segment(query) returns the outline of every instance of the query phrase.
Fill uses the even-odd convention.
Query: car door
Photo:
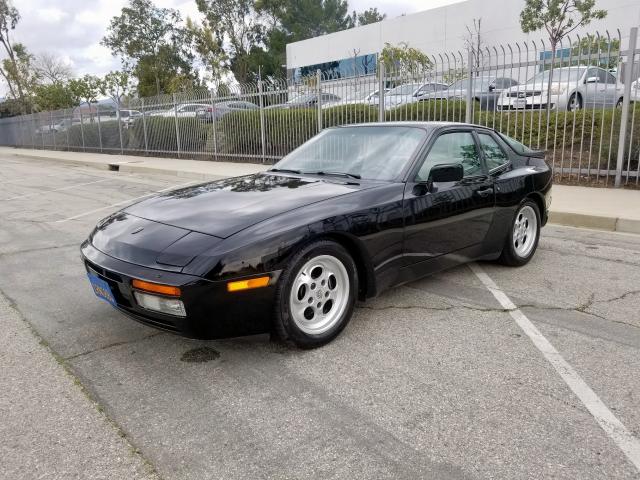
[[[601,83],[601,69],[593,67],[588,69],[585,77],[584,92],[584,106],[587,108],[602,108],[605,104],[606,100],[605,93],[606,84]]]
[[[456,129],[443,131],[433,140],[427,153],[407,182],[405,189],[404,207],[405,223],[404,253],[408,263],[422,264],[412,270],[420,275],[442,268],[442,263],[430,261],[448,254],[455,254],[454,263],[468,260],[465,250],[481,245],[488,232],[494,215],[495,197],[492,178],[488,174],[473,129]],[[461,181],[441,183],[431,182],[429,174],[433,167],[442,164],[462,164],[464,171],[464,177]]]
[[[618,98],[618,93],[617,80],[615,76],[603,69],[600,69],[599,77],[600,81],[600,85],[604,99],[605,105],[608,107],[612,107],[616,105]]]

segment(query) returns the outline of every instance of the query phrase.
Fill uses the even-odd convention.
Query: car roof
[[[332,128],[364,127],[370,126],[383,127],[396,127],[400,126],[411,127],[417,127],[432,131],[443,128],[452,127],[468,127],[476,129],[488,130],[493,131],[490,127],[468,123],[460,122],[434,121],[393,121],[389,122],[372,122],[337,126]]]

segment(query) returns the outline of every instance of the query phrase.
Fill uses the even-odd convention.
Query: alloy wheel
[[[298,273],[292,285],[289,295],[289,305],[292,318],[298,328],[305,333],[312,335],[318,335],[328,331],[338,323],[345,311],[349,301],[350,289],[349,276],[343,263],[336,257],[329,255],[321,255],[313,258],[304,264]]]
[[[526,205],[521,208],[516,217],[513,227],[512,238],[514,250],[517,255],[522,258],[526,258],[531,252],[534,247],[537,235],[538,224],[536,214],[531,206]]]

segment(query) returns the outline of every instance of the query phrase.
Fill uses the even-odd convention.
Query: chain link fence
[[[640,51],[638,47],[638,31],[635,27],[627,35],[603,33],[565,39],[553,54],[544,41],[489,46],[431,56],[431,66],[418,74],[401,70],[386,71],[381,63],[372,75],[342,78],[330,71],[295,80],[270,79],[242,85],[218,84],[211,90],[197,90],[179,94],[133,99],[114,107],[98,105],[0,119],[0,145],[19,147],[107,153],[118,153],[227,161],[275,162],[325,128],[354,123],[401,121],[440,121],[469,122],[491,127],[537,149],[545,150],[558,180],[571,183],[614,185],[640,185]]]

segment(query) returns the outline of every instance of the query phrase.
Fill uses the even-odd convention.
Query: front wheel
[[[334,242],[324,240],[310,244],[293,256],[280,279],[276,297],[275,332],[282,340],[292,343],[301,348],[313,348],[326,344],[335,338],[349,322],[353,312],[358,290],[358,281],[356,265],[349,253],[340,245]]]
[[[582,97],[575,93],[573,94],[572,94],[569,100],[568,106],[568,110],[571,111],[581,110],[583,107],[582,101]]]
[[[511,266],[522,266],[529,262],[536,250],[538,245],[541,226],[540,214],[539,209],[536,203],[530,200],[527,200],[521,204],[516,213],[512,222],[510,231],[507,236],[503,250],[499,260],[503,264]]]

